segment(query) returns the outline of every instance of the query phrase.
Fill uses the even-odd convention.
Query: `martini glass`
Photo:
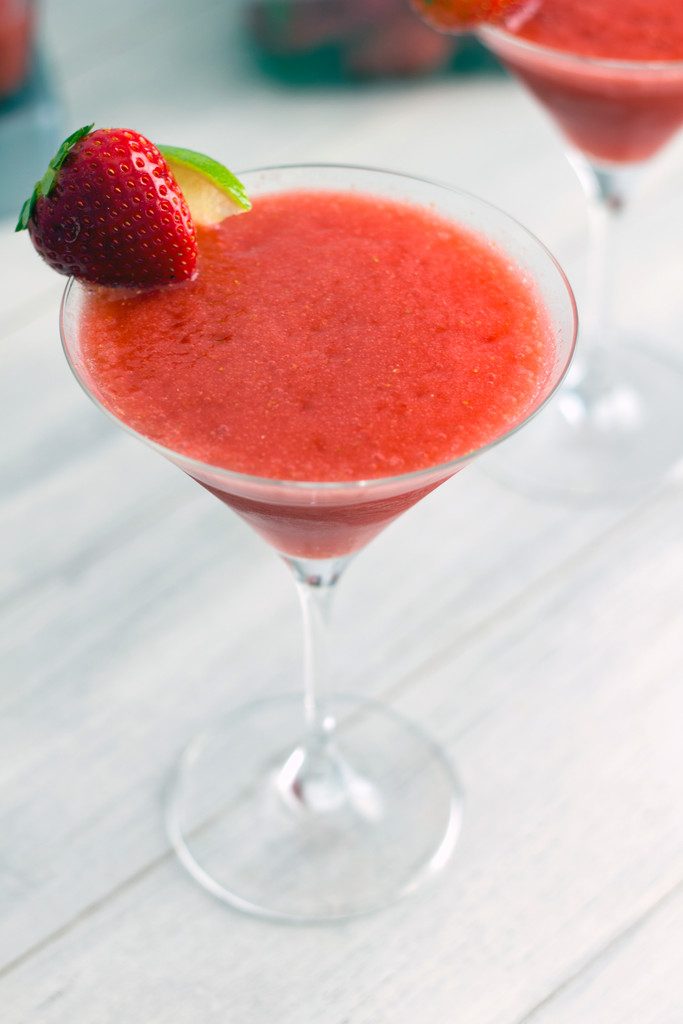
[[[526,86],[552,116],[564,135],[567,155],[578,174],[587,197],[592,240],[588,262],[589,287],[578,354],[566,382],[548,411],[521,440],[505,450],[505,459],[489,461],[496,476],[528,493],[592,503],[618,499],[647,490],[663,480],[683,455],[683,380],[679,367],[670,364],[647,337],[622,337],[613,322],[626,215],[634,189],[647,163],[683,125],[683,61],[629,61],[584,57],[534,44],[505,30],[488,26],[479,31],[480,38]]]
[[[207,890],[237,909],[288,922],[337,920],[378,909],[417,888],[447,863],[459,833],[462,802],[456,778],[447,759],[431,739],[387,707],[365,699],[333,693],[329,685],[328,617],[335,586],[352,556],[401,513],[460,470],[479,454],[476,450],[447,463],[393,477],[322,483],[257,478],[199,462],[136,433],[106,409],[83,361],[79,340],[79,324],[85,289],[73,280],[67,287],[62,306],[61,329],[66,356],[80,385],[106,414],[179,467],[245,519],[280,554],[293,573],[302,606],[304,629],[304,681],[301,693],[263,697],[233,711],[189,744],[172,779],[166,807],[167,830],[178,856],[191,875]],[[559,384],[569,364],[576,336],[576,311],[570,287],[560,267],[540,242],[505,214],[475,198],[450,188],[393,173],[350,167],[304,166],[262,169],[241,175],[252,196],[284,190],[354,191],[423,205],[491,240],[519,265],[547,308],[556,341],[553,368],[526,420],[537,411]],[[522,426],[516,422],[496,443]]]

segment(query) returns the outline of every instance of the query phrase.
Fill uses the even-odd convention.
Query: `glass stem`
[[[573,155],[573,163],[586,193],[588,204],[590,239],[588,249],[585,328],[582,334],[582,344],[578,354],[579,369],[586,373],[599,373],[606,354],[612,345],[616,334],[614,320],[622,247],[622,228],[630,203],[630,199],[639,171],[631,167],[606,167],[591,163],[581,155]]]
[[[310,737],[319,737],[325,734],[325,703],[324,696],[328,691],[330,656],[330,617],[336,579],[330,581],[319,575],[296,575],[296,584],[302,611],[303,631],[304,705],[304,714],[307,731]]]
[[[335,720],[326,708],[330,660],[330,613],[335,586],[349,559],[312,560],[285,558],[295,577],[303,616],[303,642],[304,686],[303,713],[304,734],[300,745],[292,753],[279,773],[278,784],[282,797],[291,807],[308,812],[322,813],[338,808],[348,797],[348,769],[335,748]]]

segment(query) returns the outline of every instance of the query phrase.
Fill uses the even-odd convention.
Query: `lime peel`
[[[246,212],[252,207],[244,186],[234,174],[217,161],[203,154],[187,149],[170,146],[157,146],[166,160],[184,195],[195,223],[204,226],[216,225],[229,216]]]

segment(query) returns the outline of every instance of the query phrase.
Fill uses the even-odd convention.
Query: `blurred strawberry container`
[[[261,55],[271,60],[270,70],[292,73],[293,77],[326,78],[358,78],[413,77],[434,72],[448,65],[458,45],[453,38],[438,33],[419,20],[409,7],[407,0],[249,0],[247,5],[249,28]]]
[[[0,0],[0,220],[8,215],[15,223],[19,208],[26,197],[27,185],[41,175],[64,135],[62,111],[49,66],[35,40],[37,5],[30,0]],[[5,1020],[0,1011],[0,1023]]]
[[[24,84],[28,76],[31,64],[34,22],[34,13],[32,0],[0,0],[0,101],[18,92]]]

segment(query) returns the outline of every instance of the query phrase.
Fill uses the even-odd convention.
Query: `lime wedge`
[[[191,150],[169,146],[158,146],[171,169],[184,195],[195,223],[204,226],[215,225],[230,216],[248,211],[252,208],[245,188],[235,175],[220,163],[205,155]]]

